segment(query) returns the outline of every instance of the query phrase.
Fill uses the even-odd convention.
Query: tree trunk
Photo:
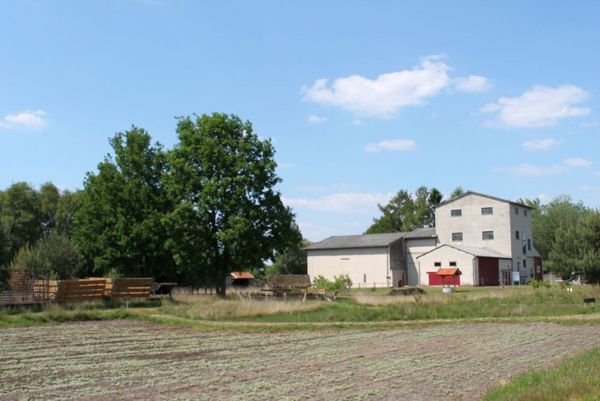
[[[227,276],[225,272],[226,271],[221,271],[219,275],[216,280],[215,290],[217,295],[222,298],[225,298],[226,294],[226,280]]]

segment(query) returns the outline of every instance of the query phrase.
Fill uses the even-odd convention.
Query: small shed
[[[241,287],[248,287],[251,281],[255,278],[251,273],[247,272],[232,272],[230,273],[232,280],[232,286]]]
[[[431,274],[435,274],[440,281],[439,285],[440,284],[444,286],[447,285],[460,285],[460,277],[463,273],[457,268],[441,268],[436,272],[430,272],[430,281],[432,281]],[[435,278],[434,281],[438,281]]]

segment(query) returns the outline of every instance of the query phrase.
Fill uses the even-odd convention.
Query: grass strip
[[[507,383],[489,390],[481,400],[486,401],[596,401],[600,399],[600,352],[600,348],[595,348],[589,352],[567,359],[555,366],[544,370],[531,370],[517,376]]]

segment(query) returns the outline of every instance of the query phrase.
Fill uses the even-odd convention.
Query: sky
[[[82,189],[85,176],[111,151],[107,138],[134,125],[147,129],[153,138],[169,148],[176,143],[176,117],[215,112],[233,113],[251,122],[260,138],[270,138],[275,148],[282,200],[293,209],[304,236],[314,242],[331,235],[362,233],[379,214],[377,203],[385,203],[402,188],[412,192],[424,184],[449,194],[456,186],[508,199],[539,198],[545,203],[564,193],[594,209],[600,206],[600,2],[594,1],[266,1],[119,0],[91,1],[4,0],[0,2],[0,189],[23,180],[37,187],[48,180],[63,189]]]

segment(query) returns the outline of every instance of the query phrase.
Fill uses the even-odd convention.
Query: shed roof
[[[511,204],[528,209],[533,209],[530,206],[520,203],[505,199],[485,194],[473,191],[468,191],[463,194],[454,198],[445,201],[440,203],[437,207],[445,205],[453,202],[457,200],[471,195],[475,195]]]
[[[248,280],[256,278],[250,273],[248,272],[231,272],[230,275],[231,275],[233,279],[248,279]]]
[[[435,273],[439,276],[453,276],[462,275],[462,272],[457,268],[441,268]]]
[[[436,251],[444,247],[449,247],[465,253],[467,253],[477,257],[490,257],[504,259],[511,259],[511,257],[500,253],[496,251],[487,248],[471,247],[458,245],[443,244],[435,248],[418,256],[417,259],[423,256]]]
[[[362,248],[383,247],[387,246],[405,237],[409,233],[403,232],[396,232],[394,233],[372,234],[341,236],[331,236],[319,242],[314,243],[305,248],[307,250],[334,249]]]

